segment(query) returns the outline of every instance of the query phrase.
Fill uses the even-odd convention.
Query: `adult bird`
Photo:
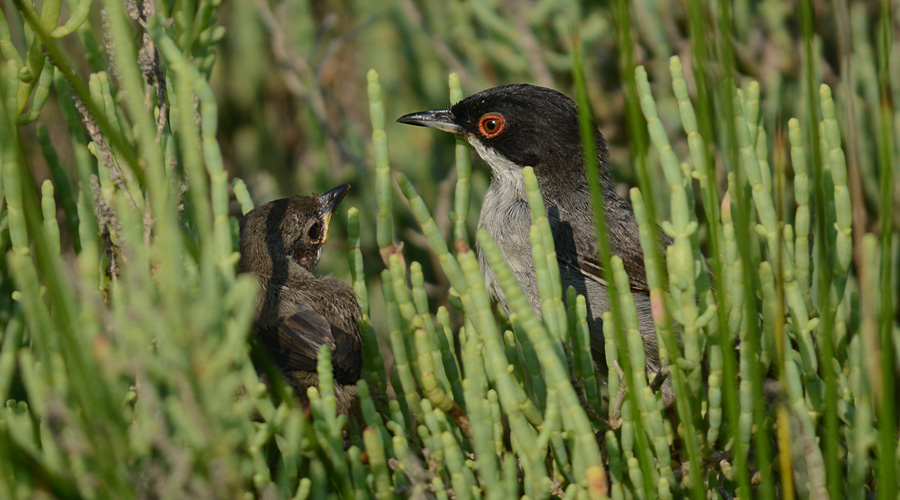
[[[552,231],[563,288],[572,286],[586,298],[593,359],[601,366],[605,366],[602,314],[609,310],[609,299],[599,256],[592,203],[587,183],[576,106],[570,98],[552,89],[523,84],[491,88],[468,97],[447,109],[410,113],[397,120],[401,123],[434,128],[464,137],[492,170],[492,180],[481,208],[478,227],[488,232],[499,248],[535,311],[540,315],[540,300],[530,241],[531,216],[524,185],[523,168],[530,165],[534,169]],[[637,223],[629,204],[617,194],[611,175],[606,142],[596,128],[594,136],[612,253],[620,257],[629,276],[645,350],[648,375],[652,378],[661,368]],[[510,306],[483,252],[478,248],[478,255],[488,290],[506,313],[510,313]],[[666,406],[674,400],[671,385],[667,379],[661,389]]]
[[[357,383],[362,367],[361,337],[358,322],[361,311],[353,289],[344,283],[332,277],[319,277],[313,273],[328,237],[329,225],[335,209],[344,197],[350,186],[345,184],[319,195],[297,196],[272,201],[250,211],[240,221],[240,257],[238,272],[255,274],[259,284],[259,298],[254,332],[302,403],[308,405],[307,388],[318,385],[317,359],[321,346],[328,345],[331,349],[337,412],[355,414],[358,407]]]

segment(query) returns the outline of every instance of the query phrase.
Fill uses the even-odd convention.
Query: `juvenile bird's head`
[[[584,181],[582,150],[575,103],[570,98],[552,89],[524,84],[517,84],[491,88],[468,97],[448,109],[418,112],[400,117],[397,122],[433,128],[465,137],[488,164],[496,176],[515,174],[526,166],[532,166],[538,178],[552,178],[555,186],[566,189]],[[607,157],[606,144],[598,132],[595,137],[601,161]]]
[[[240,221],[240,246],[241,258],[238,268],[239,272],[251,272],[259,274],[271,274],[277,272],[291,272],[297,265],[310,273],[318,262],[323,246],[327,240],[329,225],[334,211],[345,195],[350,186],[346,183],[320,195],[298,196],[280,199],[267,203],[247,213]]]

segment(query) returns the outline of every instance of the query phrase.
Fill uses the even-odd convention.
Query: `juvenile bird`
[[[523,167],[533,166],[553,234],[563,289],[572,286],[587,299],[592,356],[601,367],[605,365],[602,314],[609,310],[609,299],[599,256],[592,204],[587,183],[575,103],[568,97],[552,89],[522,84],[487,89],[462,100],[448,109],[412,113],[398,118],[400,123],[429,127],[465,137],[492,170],[492,179],[481,209],[478,227],[488,232],[499,248],[535,311],[540,313],[540,300],[529,235],[531,218],[524,185]],[[637,223],[629,204],[617,194],[611,177],[607,145],[599,131],[595,129],[595,141],[612,252],[620,257],[629,276],[639,320],[639,329],[644,341],[648,376],[652,377],[661,368]],[[488,290],[507,314],[511,309],[483,252],[478,248],[479,260]],[[661,390],[666,406],[674,400],[671,385],[667,379]]]
[[[338,413],[355,413],[358,406],[356,383],[360,376],[362,365],[361,337],[358,322],[361,312],[353,288],[332,277],[317,277],[313,272],[328,236],[329,225],[334,211],[350,187],[345,184],[320,195],[298,196],[272,201],[250,211],[240,221],[240,259],[237,272],[255,274],[259,284],[259,300],[254,331],[279,369],[302,403],[308,404],[307,389],[311,386],[318,386],[317,357],[322,344],[327,344],[331,349]]]

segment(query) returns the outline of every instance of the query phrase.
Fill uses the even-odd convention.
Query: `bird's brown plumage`
[[[313,272],[327,238],[332,212],[343,197],[348,186],[344,185],[318,196],[297,196],[273,201],[255,209],[241,218],[240,229],[241,258],[237,270],[257,276],[260,291],[254,332],[301,401],[307,402],[307,388],[318,385],[317,358],[321,347],[327,344],[331,349],[337,406],[340,413],[356,412],[357,403],[356,383],[360,376],[362,365],[361,338],[358,322],[360,308],[352,288],[332,277],[318,277]]]

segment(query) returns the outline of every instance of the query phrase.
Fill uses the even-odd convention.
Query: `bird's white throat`
[[[495,191],[494,196],[502,200],[515,201],[523,201],[527,200],[522,167],[514,163],[502,155],[495,149],[487,146],[477,140],[469,140],[471,144],[482,159],[491,167],[493,178],[490,191]]]
[[[535,272],[532,258],[530,237],[531,216],[524,181],[523,168],[506,158],[495,149],[484,145],[476,141],[470,141],[482,159],[488,163],[492,171],[492,180],[481,207],[478,227],[488,232],[511,270],[525,289],[534,290],[533,296],[537,297]],[[508,300],[505,296],[495,274],[480,246],[478,250],[479,263],[485,278],[485,286],[507,314],[511,312]]]

